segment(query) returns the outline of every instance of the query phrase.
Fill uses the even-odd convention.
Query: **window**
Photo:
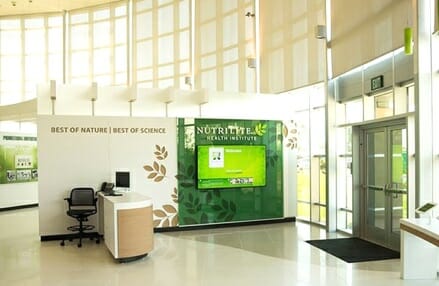
[[[100,85],[128,85],[128,37],[127,30],[128,24],[127,3],[117,3],[98,8],[84,9],[73,11],[69,14],[69,50],[68,83],[88,84],[91,82],[96,82]]]
[[[139,0],[134,2],[133,32],[134,42],[134,55],[133,64],[134,68],[133,81],[138,83],[139,86],[153,88],[166,88],[170,86],[181,88],[188,88],[185,85],[185,77],[191,74],[190,12],[190,0],[172,1],[163,1]]]

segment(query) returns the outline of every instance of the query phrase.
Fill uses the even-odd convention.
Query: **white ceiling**
[[[65,10],[67,11],[86,7],[93,6],[115,2],[114,0],[0,0],[0,16],[10,15],[33,14],[37,13],[58,12]],[[12,4],[15,3],[15,6]]]

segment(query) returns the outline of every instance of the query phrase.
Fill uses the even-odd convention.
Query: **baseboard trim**
[[[236,227],[248,226],[257,225],[271,224],[291,222],[296,222],[296,217],[284,217],[286,218],[272,219],[263,220],[247,221],[237,222],[208,224],[198,225],[181,226],[160,228],[154,228],[154,232],[157,233],[171,232],[209,229],[223,228]],[[43,241],[65,240],[72,239],[76,238],[75,234],[58,234],[56,235],[46,235],[40,236],[40,240]],[[96,235],[98,232],[86,233],[91,236]]]
[[[66,234],[48,235],[44,235],[40,236],[40,241],[45,241],[64,240],[75,239],[79,238],[78,234],[77,233],[74,233],[70,234]],[[83,238],[87,238],[99,236],[97,232],[86,232],[88,233],[84,233]]]
[[[0,208],[0,212],[4,211],[8,211],[21,209],[30,208],[38,207],[38,204],[31,204],[27,205],[24,205],[9,207],[4,208]]]
[[[196,225],[180,226],[172,227],[158,228],[154,228],[154,232],[158,233],[178,231],[187,231],[194,230],[213,229],[220,228],[237,227],[246,226],[259,225],[270,224],[290,222],[295,222],[297,218],[293,217],[284,217],[286,218],[272,219],[261,220],[249,221],[236,222],[220,223],[208,224]]]

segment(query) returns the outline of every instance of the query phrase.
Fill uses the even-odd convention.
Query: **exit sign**
[[[371,91],[373,91],[381,88],[384,87],[384,79],[383,75],[381,75],[371,78]]]

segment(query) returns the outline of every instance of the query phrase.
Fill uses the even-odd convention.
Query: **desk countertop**
[[[438,246],[439,246],[439,220],[435,218],[412,218],[408,219],[401,219],[400,224],[401,230],[405,230],[430,242]]]
[[[150,197],[134,192],[130,191],[132,192],[121,193],[119,193],[123,195],[119,196],[106,196],[102,194],[100,195],[104,198],[114,204],[116,209],[127,209],[145,207],[152,206],[152,200]]]

